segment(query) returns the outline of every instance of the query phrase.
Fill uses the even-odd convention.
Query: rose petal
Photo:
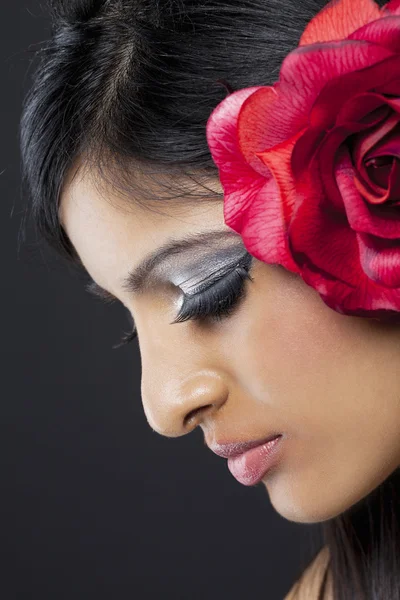
[[[280,101],[276,90],[272,87],[262,87],[246,99],[242,106],[238,116],[237,127],[238,140],[240,149],[247,162],[257,170],[260,165],[260,160],[256,157],[255,153],[261,151],[268,147],[272,147],[281,141],[279,131],[270,129],[269,124],[271,119],[271,115],[275,110],[275,105]]]
[[[270,174],[269,179],[259,175],[243,161],[229,161],[225,169],[220,171],[220,181],[224,191],[224,215],[226,224],[240,234],[246,220],[246,211],[248,211],[267,182],[273,178]]]
[[[391,165],[388,177],[387,188],[381,196],[372,195],[367,198],[369,202],[377,206],[382,205],[382,209],[388,208],[388,206],[393,207],[400,206],[400,164],[398,159],[394,159]],[[356,185],[358,183],[356,179],[355,181]]]
[[[374,148],[387,134],[393,131],[399,122],[399,117],[396,113],[392,113],[392,115],[383,122],[359,135],[356,139],[352,153],[356,168],[356,185],[362,195],[372,203],[382,203],[386,201],[388,197],[388,190],[382,188],[370,177],[365,164],[366,158],[372,158],[376,156]]]
[[[296,200],[296,189],[291,166],[291,159],[294,148],[299,138],[303,135],[303,131],[299,131],[295,136],[279,145],[277,145],[270,149],[256,154],[268,168],[276,181],[280,192],[284,216],[287,225],[291,220]]]
[[[384,156],[381,162],[374,158],[368,161],[366,165],[366,169],[369,179],[370,186],[374,189],[381,190],[385,193],[389,188],[393,172],[397,161],[390,157]],[[376,203],[376,198],[372,201]],[[380,203],[379,199],[377,203]]]
[[[354,4],[354,0],[332,0],[329,4],[322,9],[309,23],[303,33],[300,40],[299,46],[321,42],[343,39],[349,35],[355,30],[372,21],[381,17],[381,13],[377,4],[372,0],[358,0],[356,10]]]
[[[360,170],[362,166],[362,162],[366,154],[370,152],[379,141],[381,141],[384,137],[395,129],[399,122],[400,118],[395,112],[391,116],[384,121],[362,133],[358,135],[354,147],[353,154],[356,160],[357,169]],[[377,156],[374,152],[371,156]]]
[[[293,150],[291,162],[292,171],[295,178],[299,178],[304,170],[308,169],[313,159],[326,135],[325,129],[317,127],[310,127],[304,131],[304,133],[298,140]]]
[[[385,100],[388,105],[391,108],[399,114],[400,114],[400,99],[398,98],[385,98]]]
[[[239,165],[245,161],[239,146],[237,132],[237,125],[239,113],[242,106],[245,101],[261,87],[254,87],[244,88],[229,95],[221,102],[217,106],[212,112],[207,122],[206,129],[207,142],[216,166],[224,172],[228,169],[233,170]],[[258,162],[260,169],[262,175],[270,176],[261,161]]]
[[[342,214],[323,203],[324,191],[318,177],[318,173],[315,169],[305,173],[302,181],[296,183],[297,195],[296,209],[288,229],[289,243],[294,259],[303,269],[306,264],[309,268],[312,266],[326,277],[334,278],[354,287],[358,284],[359,271],[358,260],[358,249],[355,234],[350,228],[346,217]]]
[[[400,14],[400,0],[390,0],[387,4],[383,6],[381,10],[382,10],[383,13]]]
[[[375,90],[376,93],[389,96],[400,96],[400,78],[388,82],[381,86],[375,86],[374,90]]]
[[[334,310],[342,314],[344,313],[343,306],[347,298],[355,288],[342,281],[336,279],[325,273],[320,272],[317,268],[312,265],[308,265],[304,264],[302,269],[301,276],[305,282],[319,293],[324,303]]]
[[[346,138],[359,128],[360,124],[350,128],[342,126],[333,129],[327,134],[318,154],[318,164],[320,177],[324,190],[324,194],[320,201],[328,206],[331,205],[333,209],[337,210],[338,212],[345,213],[345,209],[342,197],[338,188],[334,171],[334,166],[336,162],[336,156],[340,150],[340,146],[345,142]]]
[[[369,279],[359,266],[359,275],[358,284],[355,288],[343,282],[327,277],[307,266],[304,266],[301,276],[306,283],[318,291],[323,302],[330,308],[343,315],[377,319],[381,319],[385,321],[400,324],[400,289],[383,287]]]
[[[398,191],[400,189],[399,176],[400,171],[397,160],[391,166],[386,189],[381,187],[369,179],[368,183],[355,176],[354,179],[354,183],[362,197],[369,204],[377,208],[380,207],[385,211],[389,206],[398,206],[400,201],[390,201],[394,198],[399,198]]]
[[[293,172],[296,180],[302,177],[306,169],[313,169],[312,160],[318,161],[318,173],[324,189],[324,195],[321,201],[339,212],[345,212],[345,208],[343,203],[343,199],[337,185],[334,169],[337,155],[342,145],[348,137],[368,127],[366,124],[355,123],[351,123],[332,128],[324,137],[319,147],[313,156],[304,156],[303,165],[294,165]],[[298,154],[307,150],[301,146],[303,138],[301,138],[294,149],[292,157],[292,164],[295,163]],[[312,130],[308,130],[304,137]]]
[[[400,129],[399,125],[400,121],[400,116],[396,114],[396,119],[392,119],[394,123],[396,120],[396,126],[390,129],[390,133],[387,133],[383,139],[383,135],[381,138],[368,153],[367,159],[381,157],[385,156],[389,156],[400,159]]]
[[[398,124],[395,128],[375,145],[365,158],[364,162],[372,160],[383,159],[388,161],[386,165],[376,167],[374,170],[375,181],[387,191],[384,198],[389,200],[391,206],[400,205],[400,128]],[[374,202],[381,202],[380,198],[376,198]],[[369,182],[372,179],[370,175]]]
[[[259,165],[253,156],[258,152],[283,142],[305,127],[309,125],[309,114],[314,103],[324,85],[332,79],[348,73],[354,76],[353,71],[367,67],[393,55],[390,51],[378,46],[353,41],[310,46],[291,52],[283,62],[279,82],[272,88],[260,87],[252,94],[248,94],[238,110],[236,101],[234,113],[237,117],[240,151],[253,168],[263,174]],[[329,106],[329,114],[334,116],[337,112],[336,102],[332,113],[332,91]],[[265,142],[264,148],[259,147]],[[229,101],[230,95],[224,101]],[[230,107],[227,112],[229,117]]]
[[[373,92],[375,87],[384,85],[389,81],[398,75],[400,67],[400,55],[390,55],[388,50],[382,47],[381,50],[386,54],[386,58],[370,66],[364,65],[364,67],[349,73],[345,73],[340,77],[333,81],[328,82],[324,87],[318,97],[313,107],[310,117],[310,122],[315,126],[329,128],[333,126],[337,113],[334,106],[342,106],[353,97],[368,92]],[[374,50],[380,48],[379,46],[372,46]],[[378,51],[376,57],[380,56]]]
[[[310,123],[316,127],[330,127],[337,113],[337,106],[342,104],[337,97],[336,87],[325,94],[325,89],[333,79],[342,82],[336,78],[348,76],[343,87],[345,91],[354,78],[358,75],[357,71],[381,62],[392,55],[389,51],[378,46],[371,46],[357,42],[342,42],[320,45],[316,45],[291,52],[283,62],[280,77],[278,91],[279,100],[270,118],[270,129],[278,128],[283,141]],[[362,77],[362,92],[367,83]],[[312,117],[309,116],[312,108]],[[322,104],[320,100],[322,95]]]
[[[386,47],[387,48],[396,53],[400,52],[400,16],[388,16],[375,21],[374,21],[358,29],[349,36],[348,39],[357,40],[363,40]]]
[[[302,134],[300,131],[296,136],[284,143],[276,146],[267,151],[256,154],[268,168],[274,179],[274,185],[268,185],[263,191],[266,197],[255,207],[249,206],[242,229],[242,236],[250,253],[258,257],[265,262],[277,262],[293,272],[299,272],[298,267],[292,257],[287,242],[287,228],[292,216],[296,194],[294,188],[294,183],[291,171],[291,156],[295,143]]]
[[[236,230],[241,234],[244,245],[251,255],[268,264],[280,264],[287,269],[294,272],[299,272],[299,268],[293,260],[287,242],[287,230],[281,197],[275,179],[270,179],[254,196],[253,200],[248,206],[247,210],[242,213],[241,217],[240,228]],[[228,213],[225,221],[228,226],[233,226]]]
[[[382,205],[388,200],[389,196],[389,192],[386,188],[381,188],[376,182],[369,180],[362,179],[357,173],[354,177],[354,183],[356,187],[364,201],[367,201],[368,204],[377,206]]]
[[[240,109],[244,101],[260,87],[245,88],[227,96],[214,110],[209,117],[206,129],[207,141],[214,161],[219,170],[219,178],[224,191],[224,213],[230,227],[240,233],[243,213],[253,201],[268,179],[273,178],[265,166],[260,160],[260,170],[264,171],[264,176],[254,170],[245,160],[240,150],[237,135],[237,120]]]
[[[390,288],[396,288],[400,287],[400,241],[386,240],[363,233],[358,233],[357,237],[360,253],[360,261],[365,274],[374,282]]]
[[[354,175],[354,168],[351,159],[347,150],[341,152],[335,166],[335,175],[338,187],[342,197],[346,210],[347,217],[351,228],[356,232],[370,234],[387,239],[393,239],[400,238],[400,210],[388,206],[383,208],[368,205],[361,196],[355,184]]]
[[[376,125],[386,118],[390,112],[390,108],[386,103],[386,99],[381,95],[373,93],[361,93],[352,97],[342,106],[337,115],[336,120],[336,125],[347,125],[353,122],[367,125],[368,127]]]
[[[361,269],[358,287],[352,288],[339,282],[327,280],[324,283],[327,290],[326,295],[321,295],[321,298],[326,305],[340,314],[356,317],[369,318],[390,322],[394,324],[400,324],[400,290],[395,288],[388,289],[376,284],[363,274]],[[314,277],[306,269],[302,275],[304,280],[309,279],[309,285],[313,285]]]
[[[221,133],[217,122],[218,115],[214,115],[216,121],[210,125],[208,130],[210,145],[217,167],[220,163],[220,180],[224,190],[224,218],[226,225],[241,235],[245,245],[251,254],[281,264],[286,268],[297,272],[298,268],[290,255],[286,239],[286,233],[287,229],[283,207],[276,183],[268,169],[260,159],[261,167],[269,174],[267,178],[260,175],[247,163],[239,149],[234,127],[234,117],[228,118]],[[215,131],[212,126],[216,127]]]

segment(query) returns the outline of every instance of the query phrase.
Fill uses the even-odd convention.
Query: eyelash
[[[177,316],[171,324],[183,322],[190,320],[196,320],[200,321],[208,319],[215,322],[219,322],[225,318],[229,317],[244,299],[246,294],[246,280],[253,281],[250,272],[253,265],[253,258],[248,252],[244,257],[236,263],[235,267],[227,274],[223,274],[216,278],[206,287],[201,288],[194,294],[184,294],[184,300]],[[122,339],[114,348],[118,348],[128,344],[137,338],[137,331],[135,328],[133,331],[124,335]]]

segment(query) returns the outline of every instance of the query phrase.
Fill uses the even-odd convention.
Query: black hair
[[[277,79],[282,59],[296,47],[307,22],[326,4],[324,0],[54,0],[49,5],[52,27],[51,37],[37,53],[38,65],[33,74],[31,87],[25,98],[20,126],[23,186],[28,190],[29,202],[22,221],[22,236],[29,216],[39,235],[57,254],[84,270],[76,251],[59,221],[59,198],[66,176],[77,163],[98,173],[100,181],[109,182],[129,200],[149,205],[158,202],[188,202],[201,196],[211,198],[219,196],[206,185],[219,175],[207,145],[206,124],[213,109],[232,91],[256,85],[270,85]],[[321,524],[330,557],[328,565],[337,600],[386,600],[400,598],[398,557],[400,553],[399,522],[399,474],[399,469],[370,495],[344,514]],[[323,598],[324,588],[322,584],[319,599]]]
[[[271,85],[277,78],[282,60],[297,44],[307,22],[325,3],[320,0],[286,1],[284,13],[282,0],[51,0],[49,8],[52,19],[52,37],[38,52],[39,64],[34,74],[32,86],[25,99],[21,121],[21,139],[23,178],[30,200],[32,222],[42,239],[67,259],[79,264],[79,257],[59,221],[58,208],[60,193],[67,174],[77,161],[100,174],[99,181],[106,181],[129,198],[144,204],[160,200],[187,200],[200,195],[214,198],[218,195],[207,187],[207,182],[218,174],[207,144],[205,128],[212,109],[231,91],[253,85]]]

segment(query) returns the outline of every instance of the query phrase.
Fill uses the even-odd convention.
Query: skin
[[[176,438],[201,426],[206,443],[260,440],[275,431],[284,434],[279,463],[262,479],[274,509],[287,520],[302,523],[321,522],[333,518],[353,506],[383,482],[400,464],[400,327],[362,318],[340,315],[325,305],[316,291],[296,275],[277,265],[269,265],[255,259],[245,299],[231,316],[218,323],[191,321],[171,325],[178,312],[182,295],[177,283],[194,273],[199,254],[193,253],[183,270],[178,258],[160,276],[157,286],[139,294],[126,293],[119,281],[148,254],[173,237],[213,230],[230,230],[224,223],[222,202],[198,200],[194,203],[161,204],[162,214],[140,207],[133,198],[122,200],[112,188],[101,194],[94,178],[87,172],[66,180],[60,202],[60,219],[88,272],[96,282],[116,297],[131,313],[136,324],[142,365],[141,395],[146,417],[151,428],[162,435]],[[206,251],[212,261],[217,248],[209,247]],[[221,190],[219,182],[214,180],[215,190]],[[243,243],[235,233],[234,243]]]

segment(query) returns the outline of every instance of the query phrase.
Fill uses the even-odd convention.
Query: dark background
[[[159,598],[168,599],[246,600],[252,598],[282,600],[312,552],[318,525],[290,523],[274,511],[263,483],[251,488],[240,485],[229,472],[225,460],[213,455],[204,445],[201,429],[178,439],[162,438],[148,427],[141,405],[139,351],[135,344],[115,350],[111,348],[128,328],[127,314],[121,305],[104,306],[85,292],[81,281],[44,247],[33,249],[33,235],[18,254],[17,239],[25,199],[21,197],[18,128],[23,96],[30,84],[34,53],[50,33],[45,3],[32,0],[1,0],[0,16],[1,120],[0,165],[1,314],[0,489],[1,541],[0,600],[29,599],[54,600]]]

